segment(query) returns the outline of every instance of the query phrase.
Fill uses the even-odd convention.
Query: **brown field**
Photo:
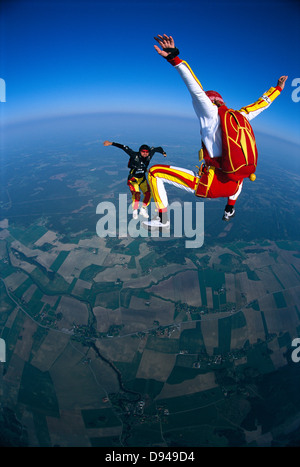
[[[119,381],[118,381],[116,373],[110,366],[94,354],[93,358],[93,352],[90,351],[88,355],[92,357],[91,363],[89,364],[90,370],[93,375],[98,388],[98,395],[97,408],[107,408],[107,401],[106,403],[102,401],[103,397],[107,396],[107,394],[112,393],[118,392],[120,389]],[[109,355],[109,360],[111,360],[110,357]]]
[[[175,364],[176,360],[176,355],[168,354],[157,352],[151,350],[145,349],[143,353],[142,359],[139,366],[136,377],[139,378],[150,379],[154,379],[158,381],[166,381],[170,374]]]
[[[15,346],[14,353],[25,361],[29,359],[33,342],[34,341],[33,336],[37,329],[37,324],[33,322],[30,318],[25,318],[21,332]]]
[[[155,285],[148,289],[149,292],[159,296],[163,298],[171,300],[175,302],[180,301],[183,303],[186,303],[193,306],[200,306],[202,302],[201,301],[200,290],[198,276],[197,272],[193,270],[188,270],[183,272],[180,272],[167,279],[160,282],[159,284]]]
[[[218,347],[218,319],[206,319],[201,321],[201,328],[206,350],[209,355],[213,355],[214,348]]]
[[[52,231],[48,230],[46,233],[35,242],[35,246],[41,246],[46,243],[52,244],[53,243],[57,240],[57,233],[56,233]]]
[[[118,278],[122,281],[126,282],[131,280],[132,275],[137,273],[137,269],[129,269],[123,265],[114,265],[116,266],[108,267],[103,271],[99,273],[94,277],[94,281],[97,282],[110,282],[114,281]]]
[[[272,265],[272,270],[274,273],[278,278],[285,288],[288,288],[297,286],[300,284],[300,280],[299,276],[296,272],[290,265],[284,264],[277,264],[273,266]]]
[[[206,287],[206,294],[207,304],[208,308],[213,308],[213,292],[211,287]]]
[[[249,340],[250,344],[252,344],[256,343],[258,339],[265,340],[265,333],[262,320],[261,313],[262,312],[251,309],[245,309],[244,308],[243,313],[247,322],[247,337]]]
[[[126,337],[116,338],[112,339],[98,340],[96,344],[100,352],[103,356],[108,358],[113,361],[126,362],[132,362],[139,347],[140,343],[140,339],[130,337]]]
[[[92,264],[102,266],[110,250],[108,249],[99,249],[97,254],[93,253],[93,251],[89,251],[84,248],[77,248],[76,250],[72,250],[67,257],[63,263],[60,267],[58,271],[59,274],[64,277],[65,280],[71,282],[75,276],[76,277],[79,278],[81,271]]]
[[[265,293],[271,293],[276,292],[283,289],[281,285],[270,270],[269,268],[263,268],[265,269],[257,270],[255,271],[257,275],[262,282],[264,286],[265,290]]]
[[[133,310],[129,308],[122,311],[122,324],[126,327],[122,331],[122,335],[131,333],[144,332],[153,327],[153,322],[156,318],[156,314],[152,311],[146,310]]]
[[[62,312],[63,316],[62,320],[58,322],[60,329],[66,328],[71,330],[73,327],[73,322],[77,325],[86,325],[88,322],[88,312],[87,305],[72,297],[62,296],[62,297],[57,308],[57,312]]]
[[[262,268],[266,268],[271,265],[273,265],[272,266],[276,264],[275,259],[270,255],[271,254],[267,251],[258,254],[252,253],[248,253],[248,257],[247,258],[244,262],[248,265],[251,270],[256,270]]]
[[[97,313],[100,311],[100,315],[99,319],[101,320],[102,316],[104,320],[104,323],[108,324],[108,326],[115,325],[122,325],[122,315],[120,310],[119,309],[115,309],[113,310],[99,306],[96,307]],[[107,310],[107,317],[105,317],[104,310]],[[98,327],[98,316],[97,318],[97,325]],[[99,323],[100,326],[102,324],[100,323]]]
[[[101,385],[101,375],[96,379],[88,364],[84,363],[85,357],[84,350],[81,346],[77,351],[76,345],[69,344],[60,355],[53,364],[50,370],[50,374],[54,385],[58,402],[60,407],[66,410],[75,410],[79,407],[83,409],[101,408],[102,404],[101,400],[105,393]]]
[[[217,387],[215,380],[215,375],[213,371],[208,373],[195,376],[195,378],[187,380],[179,384],[165,384],[162,390],[156,400],[163,399],[173,397],[183,396],[203,391]],[[177,409],[180,411],[180,408]]]
[[[298,306],[298,308],[300,308],[299,304],[300,288],[300,284],[299,286],[292,288],[294,289],[289,290],[288,299],[292,301],[292,304],[289,300],[287,303],[289,305],[295,304],[294,305],[294,306]]]
[[[278,333],[288,331],[292,337],[297,327],[299,324],[299,319],[294,308],[285,308],[269,310],[265,312],[265,317],[267,325],[268,331],[270,333]]]
[[[26,301],[25,302],[29,303],[33,295],[38,288],[35,284],[32,284],[24,293],[22,296],[22,300]]]
[[[236,275],[232,274],[225,273],[225,282],[226,294],[226,298],[228,302],[235,302],[236,293],[235,286],[235,276]]]
[[[242,348],[248,338],[249,334],[247,326],[245,326],[241,328],[231,329],[231,349]]]
[[[5,279],[5,283],[9,289],[10,289],[13,291],[17,289],[27,278],[28,277],[25,273],[17,271],[18,272],[13,273],[7,277]]]
[[[111,323],[110,318],[110,313],[112,310],[99,306],[97,306],[93,308],[93,314],[95,315],[97,323],[97,331],[100,332],[107,332]]]
[[[173,322],[175,308],[174,304],[169,301],[164,300],[160,299],[162,298],[150,296],[149,305],[146,305],[148,302],[147,300],[133,296],[130,301],[129,310],[133,310],[133,318],[134,318],[140,321],[140,316],[148,322],[146,323],[150,323],[150,327],[152,327],[153,320],[158,320],[161,325],[169,324]],[[122,316],[126,315],[127,310],[122,310]]]
[[[41,299],[42,302],[48,304],[52,307],[54,307],[59,297],[58,295],[43,295]]]
[[[265,287],[263,283],[259,281],[257,281],[249,280],[246,272],[242,272],[235,275],[237,279],[238,277],[240,286],[239,293],[244,293],[246,296],[246,302],[248,303],[264,295],[265,295]]]
[[[70,338],[68,335],[58,332],[50,331],[44,339],[38,350],[35,352],[31,362],[32,364],[42,371],[48,371],[59,356],[64,350],[68,343]]]
[[[124,265],[128,263],[130,261],[131,257],[130,255],[113,253],[110,253],[110,254],[106,256],[103,262],[103,266],[108,267],[108,268],[117,265]]]

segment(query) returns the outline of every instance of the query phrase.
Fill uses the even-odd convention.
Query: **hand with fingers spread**
[[[164,58],[168,59],[173,58],[178,55],[179,55],[179,51],[175,46],[174,40],[172,36],[168,36],[165,34],[163,35],[159,35],[153,38],[158,42],[158,43],[161,47],[154,45],[155,50]]]

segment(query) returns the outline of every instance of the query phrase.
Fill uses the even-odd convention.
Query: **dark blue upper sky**
[[[81,113],[122,111],[195,117],[189,95],[177,72],[155,52],[153,35],[166,33],[172,35],[180,51],[180,57],[188,62],[205,88],[219,90],[230,107],[239,108],[254,101],[283,75],[289,76],[284,92],[274,103],[271,108],[258,117],[254,127],[271,134],[300,143],[300,102],[294,102],[291,94],[297,90],[292,85],[293,80],[300,77],[299,45],[300,41],[300,6],[298,1],[205,1],[197,0],[165,1],[161,0],[137,1],[117,0],[53,1],[2,0],[0,8],[1,36],[0,78],[6,81],[6,102],[0,102],[1,122],[8,123],[37,118]]]

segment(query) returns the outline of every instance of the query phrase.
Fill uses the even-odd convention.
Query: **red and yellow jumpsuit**
[[[227,205],[234,205],[242,189],[243,180],[230,180],[223,171],[219,167],[218,161],[222,156],[222,137],[221,122],[217,106],[213,104],[203,89],[201,84],[187,63],[176,56],[175,58],[168,60],[177,70],[185,83],[191,96],[194,109],[200,124],[200,133],[201,141],[206,149],[206,166],[199,175],[191,170],[173,166],[155,165],[150,169],[148,179],[151,189],[153,197],[159,212],[167,211],[168,201],[164,183],[170,183],[182,189],[192,192],[198,196],[205,198],[211,198],[228,197]],[[272,87],[259,99],[254,103],[240,109],[239,112],[250,121],[264,110],[268,108],[271,104],[281,92],[281,88],[278,86]]]

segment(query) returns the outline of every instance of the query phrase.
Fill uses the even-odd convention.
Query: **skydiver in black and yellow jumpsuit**
[[[133,218],[138,219],[138,209],[142,190],[143,195],[142,208],[140,209],[140,213],[143,217],[148,218],[147,208],[150,203],[151,197],[151,192],[150,187],[146,178],[147,169],[152,158],[156,152],[163,154],[166,158],[166,154],[162,147],[150,147],[144,144],[140,147],[138,153],[127,146],[117,143],[108,141],[104,141],[103,146],[114,146],[125,151],[129,156],[128,166],[130,170],[127,183],[130,189],[132,197]]]

